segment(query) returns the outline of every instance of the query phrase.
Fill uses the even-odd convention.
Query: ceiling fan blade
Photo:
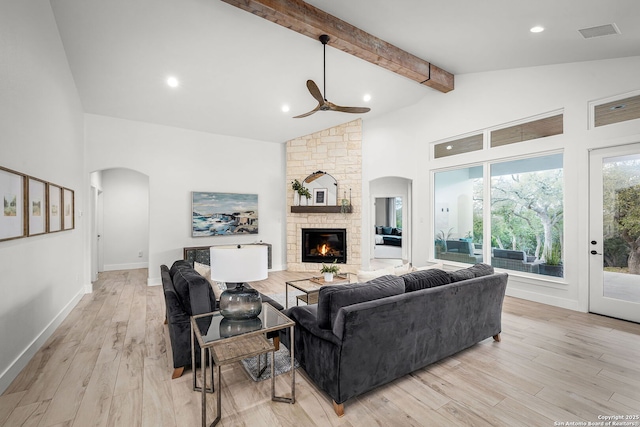
[[[328,103],[330,108],[329,109],[333,111],[343,112],[348,113],[366,113],[370,111],[370,107],[346,107],[340,106],[330,103]]]
[[[301,118],[309,116],[320,110],[321,104],[318,104],[314,109],[306,113],[296,116],[292,117],[295,118]]]
[[[319,103],[319,104],[323,104],[325,101],[319,89],[313,80],[307,80],[306,84],[308,89],[311,94]]]

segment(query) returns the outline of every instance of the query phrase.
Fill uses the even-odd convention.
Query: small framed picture
[[[50,233],[57,232],[62,230],[62,209],[61,205],[62,199],[62,194],[61,187],[49,183],[47,186],[48,191],[47,196],[48,224],[48,232]]]
[[[325,188],[317,188],[313,190],[313,204],[316,206],[326,206],[327,204],[327,189]]]
[[[25,199],[25,176],[16,172],[6,169],[0,167],[0,198],[3,202],[3,209],[0,213],[0,241],[26,237],[26,227],[24,211]]]
[[[32,177],[28,177],[28,202],[27,206],[28,216],[28,235],[32,236],[46,233],[47,214],[46,205],[46,182]]]
[[[70,230],[75,227],[74,218],[74,191],[67,188],[63,188],[62,192],[63,222],[63,230]]]

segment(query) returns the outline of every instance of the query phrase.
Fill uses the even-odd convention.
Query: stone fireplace
[[[331,263],[334,259],[338,259],[337,263],[341,263],[340,272],[357,272],[361,267],[362,187],[362,119],[344,124],[309,135],[297,138],[286,143],[287,212],[286,262],[288,271],[306,271],[317,275],[323,263]],[[317,210],[310,209],[306,212],[291,212],[294,201],[294,194],[290,183],[295,179],[302,181],[314,171],[323,171],[336,178],[338,203],[344,198],[349,199],[351,206],[351,212],[328,212],[323,205]],[[303,229],[344,229],[344,255],[331,258],[303,257]]]
[[[346,229],[333,229],[303,228],[301,238],[301,254],[302,262],[323,263],[335,263],[346,264],[347,260],[347,242]]]

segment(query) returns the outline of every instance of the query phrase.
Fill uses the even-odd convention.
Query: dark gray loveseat
[[[295,321],[295,355],[301,366],[316,385],[333,399],[336,414],[343,415],[345,401],[467,348],[489,337],[499,341],[502,307],[508,276],[504,273],[494,274],[491,266],[480,264],[451,274],[440,270],[419,271],[402,276],[385,276],[360,284],[325,286],[319,292],[319,304],[289,308],[285,313]]]

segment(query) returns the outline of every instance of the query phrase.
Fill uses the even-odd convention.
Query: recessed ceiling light
[[[446,146],[447,151],[448,150],[451,150],[453,148],[452,145],[450,145]]]
[[[166,83],[167,81],[168,86],[175,88],[179,85],[179,82],[176,77],[170,76],[172,77],[168,77]]]
[[[286,113],[290,111],[290,107],[289,106],[285,104],[286,105],[283,105],[281,109],[282,111],[282,112]]]
[[[545,30],[544,27],[540,26],[535,26],[530,29],[530,32],[535,33],[539,33],[544,31]]]
[[[369,94],[365,94],[363,97],[364,102],[369,102],[371,99],[371,95]]]

